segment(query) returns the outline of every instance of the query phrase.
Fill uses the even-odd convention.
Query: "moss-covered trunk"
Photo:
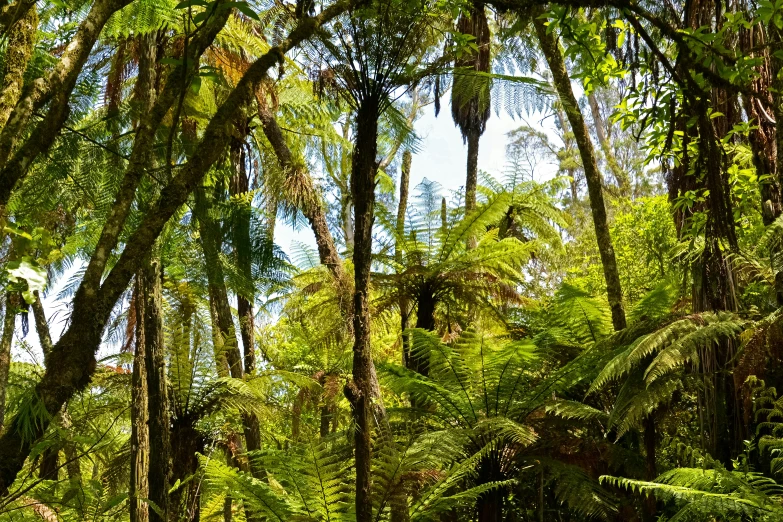
[[[141,300],[143,309],[144,348],[148,411],[148,426],[150,465],[148,471],[148,498],[157,506],[158,510],[149,509],[149,521],[154,522],[167,522],[170,510],[169,503],[169,490],[171,470],[170,420],[163,324],[162,291],[162,275],[161,261],[156,251],[147,264],[140,270],[138,278],[141,294],[137,297]]]
[[[145,499],[149,498],[148,478],[150,457],[148,420],[149,420],[147,377],[146,365],[147,359],[145,352],[147,344],[145,340],[147,330],[144,323],[145,313],[145,306],[141,278],[137,277],[132,300],[136,322],[135,327],[135,338],[131,385],[131,393],[130,486],[129,490],[130,502],[130,522],[145,522],[149,520],[149,506]]]
[[[533,11],[533,21],[540,46],[551,71],[554,84],[575,137],[582,161],[587,183],[595,231],[602,263],[614,328],[619,331],[627,326],[622,300],[622,292],[618,268],[611,237],[603,194],[601,175],[598,169],[593,146],[582,114],[572,89],[570,78],[566,69],[564,58],[555,35],[548,31],[545,21],[540,18],[545,12],[539,7]]]
[[[372,246],[372,229],[374,217],[378,121],[380,114],[380,99],[375,95],[369,95],[361,103],[357,112],[356,133],[351,175],[351,189],[355,212],[354,280],[353,323],[354,335],[352,381],[346,387],[346,394],[352,406],[356,426],[355,435],[356,496],[355,501],[357,522],[371,522],[373,518],[371,487],[372,451],[372,437],[374,421],[385,422],[385,411],[381,402],[380,391],[371,350],[370,282]]]

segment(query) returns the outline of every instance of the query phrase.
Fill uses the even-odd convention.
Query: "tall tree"
[[[480,137],[484,133],[490,114],[490,85],[488,77],[472,75],[473,72],[489,73],[491,65],[490,46],[491,35],[486,15],[484,1],[474,0],[469,3],[469,7],[461,13],[457,23],[457,32],[473,37],[472,48],[464,52],[464,56],[455,60],[455,76],[452,88],[452,117],[468,147],[467,154],[467,168],[465,188],[465,209],[467,215],[476,208],[476,193],[478,181],[478,162]]]
[[[626,320],[623,306],[622,291],[617,264],[611,237],[603,194],[601,175],[598,169],[594,150],[587,127],[572,88],[561,49],[555,34],[547,26],[546,22],[542,18],[545,14],[545,10],[539,7],[534,9],[532,14],[533,22],[541,50],[548,64],[553,78],[553,82],[573,132],[581,157],[587,183],[593,221],[604,273],[614,329],[619,331],[626,327]]]

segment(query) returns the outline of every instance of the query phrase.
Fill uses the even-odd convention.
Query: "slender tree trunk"
[[[292,180],[298,180],[294,185],[298,185],[304,194],[296,194],[288,193],[284,196],[290,203],[295,205],[302,211],[309,223],[315,237],[320,262],[329,269],[339,288],[337,295],[342,296],[351,295],[353,291],[351,282],[345,270],[329,228],[324,210],[312,184],[312,181],[303,163],[295,158],[287,144],[280,128],[274,116],[264,103],[258,102],[258,112],[264,133],[273,149],[281,167]],[[346,321],[353,316],[352,302],[341,297],[339,303],[340,309]],[[352,326],[349,321],[348,327]]]
[[[213,325],[213,338],[216,361],[219,375],[227,377],[242,378],[243,374],[243,368],[242,359],[240,355],[226,287],[224,274],[219,254],[222,248],[222,242],[220,226],[211,215],[212,209],[212,204],[204,189],[200,188],[195,191],[195,210],[197,215],[208,280],[210,306]]]
[[[130,498],[130,522],[147,522],[149,518],[149,507],[145,499],[149,498],[148,478],[149,466],[148,393],[146,371],[146,337],[147,329],[144,323],[145,316],[143,290],[141,279],[138,275],[133,298],[136,313],[135,344],[135,350],[133,364],[131,392],[131,466],[129,494]]]
[[[197,189],[195,195],[199,226],[206,263],[210,300],[213,340],[219,375],[242,379],[244,375],[243,360],[240,354],[223,271],[220,262],[219,253],[222,249],[221,227],[211,214],[211,203],[203,189]],[[240,469],[246,472],[251,471],[249,463],[243,454],[248,444],[260,443],[257,418],[243,414],[243,432],[251,437],[246,438],[244,448],[240,437],[235,433],[228,434],[232,441],[229,454],[229,464],[234,464]],[[254,517],[246,510],[248,521],[255,521]]]
[[[342,226],[347,250],[352,253],[354,246],[354,233],[353,208],[350,191],[348,187],[349,183],[339,183],[341,191],[341,210]],[[342,146],[340,154],[340,180],[348,180],[350,176],[351,160],[351,152],[348,147]],[[349,133],[350,125],[346,123],[342,125],[342,136],[346,143],[349,141],[350,137]]]
[[[476,199],[478,180],[478,164],[479,146],[481,134],[478,130],[473,129],[468,132],[467,139],[468,150],[467,157],[467,173],[465,191],[465,215],[467,216],[476,209]],[[467,241],[467,248],[472,249],[476,247],[477,243],[476,237],[470,236]]]
[[[466,215],[471,213],[476,207],[476,197],[478,181],[478,166],[479,148],[481,133],[475,130],[470,130],[466,138],[468,147],[467,156],[467,172],[465,190],[465,211]]]
[[[539,491],[538,504],[539,522],[544,522],[545,520],[544,488],[545,483],[544,480],[544,470],[542,465],[539,475]]]
[[[303,163],[297,160],[288,146],[284,136],[272,112],[263,104],[259,103],[259,117],[262,123],[263,131],[274,151],[280,165],[291,178],[298,178],[306,188],[303,190],[308,194],[284,194],[291,204],[295,204],[304,214],[310,225],[315,237],[321,263],[328,267],[336,279],[340,281],[347,279],[341,260],[328,227],[325,213]]]
[[[4,315],[2,336],[0,338],[0,433],[3,430],[6,404],[6,398],[11,361],[11,351],[15,328],[17,310],[20,304],[19,294],[15,292],[7,292],[5,298],[5,311]]]
[[[353,215],[352,216],[353,208],[350,198],[348,196],[341,198],[341,223],[345,240],[346,247],[349,252],[353,250],[355,241]]]
[[[405,234],[405,216],[407,212],[412,154],[409,150],[405,150],[403,154],[401,171],[399,201],[398,205],[396,222],[395,261],[401,270],[403,263],[404,249],[402,243],[403,238]],[[402,353],[402,359],[404,367],[408,367],[410,354],[410,337],[404,333],[409,327],[409,323],[411,311],[411,306],[409,300],[404,296],[404,291],[400,288],[400,296],[399,300]]]
[[[244,374],[251,377],[255,372],[256,363],[254,337],[255,333],[253,306],[254,296],[253,289],[251,227],[252,209],[250,202],[246,202],[241,209],[235,216],[232,223],[236,258],[243,284],[246,288],[237,289],[237,307],[239,318],[240,334],[244,351]],[[232,196],[239,196],[249,192],[249,180],[246,168],[246,159],[244,151],[244,140],[233,139],[230,146],[231,161],[234,172],[230,185]],[[259,421],[255,415],[243,414],[243,420],[247,451],[256,451],[261,449],[261,439]]]
[[[34,291],[34,296],[35,298],[31,306],[33,313],[37,333],[44,357],[44,365],[47,366],[49,357],[51,353],[53,345],[47,320],[41,299],[38,291]]]
[[[4,67],[0,89],[0,127],[5,125],[13,109],[20,97],[24,81],[24,74],[33,53],[38,23],[37,10],[34,3],[22,18],[15,23],[8,34],[7,49],[5,54]]]
[[[604,121],[601,115],[599,104],[594,92],[591,92],[588,96],[588,101],[591,111],[596,132],[603,154],[608,166],[618,185],[621,196],[628,197],[631,195],[631,183],[628,175],[620,166],[615,156],[605,130]]]
[[[163,327],[162,292],[162,271],[159,257],[155,251],[146,266],[141,269],[138,276],[140,293],[137,297],[142,303],[144,338],[144,363],[148,400],[148,428],[150,464],[148,470],[148,497],[157,507],[160,513],[149,508],[149,521],[154,522],[167,522],[169,517],[169,483],[171,472],[170,421]]]
[[[39,291],[34,291],[34,300],[31,306],[33,313],[38,339],[44,355],[44,365],[46,366],[52,347],[52,342],[46,317],[44,308],[40,298]],[[57,480],[59,449],[59,445],[57,444],[44,450],[41,459],[41,463],[39,473],[40,478],[48,480]],[[62,416],[65,411],[65,405],[62,411],[58,416]],[[62,421],[57,423],[62,425]]]
[[[380,394],[380,390],[371,351],[370,312],[370,282],[372,243],[372,227],[374,219],[375,185],[378,121],[380,114],[380,99],[375,95],[369,95],[360,104],[357,115],[357,126],[351,175],[351,189],[355,212],[355,236],[354,259],[355,282],[353,327],[354,336],[352,381],[346,385],[345,393],[352,406],[356,426],[355,441],[356,494],[355,501],[357,522],[371,522],[373,517],[371,488],[372,448],[373,419],[379,419],[382,423],[386,421]]]
[[[558,120],[561,129],[564,148],[566,154],[569,154],[573,147],[571,138],[569,134],[569,127],[567,119],[565,115],[560,107],[556,107],[555,114]],[[571,205],[571,212],[573,216],[576,216],[578,200],[579,200],[578,187],[575,169],[568,167],[567,172],[570,179]]]
[[[612,320],[615,330],[621,330],[626,327],[626,320],[622,302],[622,290],[608,222],[601,184],[601,176],[597,167],[594,150],[584,120],[573,92],[561,50],[554,34],[548,32],[543,20],[539,17],[545,13],[539,6],[533,14],[534,25],[541,49],[549,65],[555,86],[575,137],[582,161],[588,188],[596,236],[601,257],[607,289],[607,293],[612,315]]]
[[[81,478],[81,470],[80,461],[76,445],[72,440],[66,440],[63,445],[63,451],[66,461],[66,469],[69,480],[73,485],[79,485]],[[65,433],[70,433],[73,427],[72,420],[67,408],[67,403],[62,408],[60,414],[60,427]]]

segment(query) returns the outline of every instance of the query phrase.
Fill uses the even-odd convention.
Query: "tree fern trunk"
[[[503,517],[505,495],[503,491],[493,490],[488,492],[480,497],[477,506],[478,522],[503,522]]]
[[[257,59],[247,70],[235,88],[231,90],[207,126],[201,141],[204,146],[198,148],[188,162],[163,189],[152,210],[144,215],[140,224],[125,243],[123,251],[107,276],[101,283],[108,254],[93,253],[89,266],[98,266],[97,277],[88,277],[89,267],[72,301],[72,321],[52,350],[52,366],[58,370],[47,370],[36,385],[35,404],[54,416],[74,394],[86,388],[96,368],[95,354],[101,342],[101,337],[113,309],[170,218],[176,214],[205,175],[220,158],[227,143],[225,128],[252,99],[254,91],[252,86],[261,81],[270,69],[278,63],[280,54],[287,52],[312,36],[322,25],[345,11],[349,3],[340,1],[326,8],[314,19],[299,25],[277,46]],[[32,433],[22,434],[20,417],[14,417],[12,428],[0,432],[0,496],[5,495],[22,468],[34,442],[41,438],[50,423],[48,417],[33,427]],[[119,197],[112,208],[130,206],[135,196],[131,189],[127,200]],[[215,16],[218,25],[223,24],[232,11],[221,8]],[[104,228],[103,233],[116,237],[113,232]]]
[[[148,409],[149,452],[151,463],[148,470],[148,497],[157,507],[160,514],[153,509],[149,509],[149,521],[154,522],[167,522],[170,510],[169,503],[170,460],[171,456],[169,407],[164,344],[162,298],[162,276],[161,262],[156,252],[146,265],[140,270],[138,279],[141,293],[137,298],[141,300],[143,308],[144,347]]]
[[[434,332],[436,324],[435,317],[435,313],[437,302],[436,298],[429,284],[425,283],[416,299],[418,304],[416,328]],[[417,372],[422,375],[427,376],[429,373],[429,362],[428,354],[412,354],[410,360],[409,369]]]
[[[356,124],[357,128],[351,174],[351,189],[355,212],[355,231],[354,266],[355,273],[353,326],[354,334],[352,381],[346,386],[345,393],[351,404],[356,425],[355,438],[356,495],[355,502],[357,522],[371,522],[373,518],[372,499],[372,435],[374,418],[385,424],[385,410],[381,402],[380,390],[371,351],[370,310],[370,281],[372,246],[372,229],[374,218],[376,163],[377,147],[378,121],[380,114],[380,98],[371,93],[361,103],[358,110]]]
[[[148,478],[149,462],[148,401],[148,394],[146,372],[145,340],[146,330],[144,323],[144,306],[142,292],[142,285],[137,275],[133,298],[133,304],[136,310],[135,341],[135,350],[133,362],[131,393],[131,468],[129,493],[130,499],[130,522],[147,522],[149,518],[149,507],[144,499],[149,498]]]
[[[620,330],[626,327],[626,320],[622,302],[622,292],[618,269],[609,228],[601,183],[601,176],[598,170],[593,147],[584,120],[573,92],[561,50],[555,36],[549,33],[541,17],[545,11],[539,7],[534,9],[533,18],[535,28],[542,52],[547,60],[553,77],[553,81],[574,134],[582,161],[588,188],[595,230],[607,288],[607,293],[612,315],[612,320],[615,330]]]
[[[173,482],[182,481],[197,472],[198,464],[196,453],[205,453],[205,444],[202,436],[193,425],[194,419],[184,416],[174,420],[171,433]],[[183,520],[189,522],[197,522],[200,517],[200,485],[198,481],[191,481],[173,491],[170,500],[171,511],[174,520]]]
[[[654,481],[657,476],[656,449],[656,427],[654,415],[650,414],[644,422],[644,432],[643,436],[645,449],[646,473],[645,479],[648,481]],[[656,503],[655,495],[647,495],[644,500],[646,513],[645,520],[654,521],[657,512]]]
[[[478,180],[478,162],[480,139],[480,133],[474,130],[470,130],[466,138],[468,147],[467,154],[467,172],[465,188],[465,209],[467,215],[476,209],[476,196]]]
[[[405,216],[407,212],[412,154],[409,149],[403,152],[401,171],[399,199],[396,220],[395,261],[398,266],[402,267],[404,254],[402,242],[405,234]],[[411,308],[410,302],[401,288],[399,301],[402,354],[402,359],[404,367],[408,367],[410,355],[410,337],[404,333],[409,327]]]

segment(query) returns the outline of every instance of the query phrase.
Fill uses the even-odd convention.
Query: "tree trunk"
[[[465,211],[466,215],[470,214],[476,207],[476,196],[478,181],[478,162],[480,138],[480,132],[473,130],[467,134],[467,144],[468,148],[467,155],[467,172],[465,188]]]
[[[605,130],[604,125],[604,121],[601,115],[599,104],[593,91],[588,96],[588,102],[590,107],[597,136],[605,159],[609,168],[617,183],[621,196],[628,197],[631,195],[631,183],[628,175],[620,166],[615,156]]]
[[[21,0],[11,4],[9,0],[4,0],[0,2],[0,38],[5,37],[9,30],[22,18],[26,15],[29,10],[34,8],[37,0]]]
[[[480,497],[477,503],[478,518],[478,522],[503,522],[503,517],[505,496],[503,490],[491,490]]]
[[[292,178],[298,178],[306,188],[304,190],[308,194],[284,194],[291,204],[295,204],[304,214],[310,225],[315,237],[321,263],[329,268],[333,275],[339,282],[347,279],[341,260],[336,248],[329,228],[324,210],[312,184],[310,177],[301,161],[297,161],[287,144],[280,128],[272,112],[263,104],[259,103],[258,115],[261,121],[264,133],[274,152],[282,169]]]
[[[200,188],[195,191],[195,211],[197,215],[208,280],[210,307],[213,326],[213,341],[218,373],[221,377],[227,377],[242,378],[243,373],[242,359],[240,355],[226,287],[224,274],[219,254],[222,248],[221,228],[211,215],[212,211],[212,204],[204,189]]]
[[[2,335],[0,339],[0,433],[3,430],[6,404],[6,398],[11,361],[11,351],[15,329],[17,309],[18,309],[20,302],[19,294],[15,292],[6,292],[5,309]]]
[[[146,339],[147,329],[144,324],[145,312],[142,278],[138,275],[133,298],[133,305],[136,311],[135,348],[133,363],[131,397],[131,465],[129,494],[130,498],[130,522],[148,522],[150,509],[145,499],[149,498],[148,478],[149,466],[148,393],[146,371]]]
[[[44,357],[44,366],[47,366],[48,360],[52,347],[52,342],[44,309],[40,298],[39,291],[34,291],[34,300],[31,306],[36,326],[36,330]],[[40,478],[48,480],[57,480],[59,449],[59,445],[56,444],[47,448],[42,454],[39,472]],[[61,416],[65,410],[65,405],[62,411],[58,416]]]
[[[31,306],[33,310],[33,314],[37,333],[44,357],[44,365],[48,367],[48,360],[52,350],[53,345],[47,320],[41,299],[38,291],[34,291],[34,300]]]
[[[5,65],[2,77],[2,85],[0,85],[0,128],[5,125],[13,109],[20,97],[24,81],[24,74],[34,50],[38,20],[37,9],[33,3],[22,18],[15,23],[8,34],[7,49],[5,55]]]
[[[202,247],[205,256],[209,290],[213,340],[216,360],[218,367],[218,374],[222,377],[230,376],[236,379],[242,379],[244,375],[243,360],[240,354],[233,320],[229,303],[225,279],[219,257],[222,247],[221,226],[211,215],[211,204],[203,189],[196,189],[196,211],[198,215]],[[247,472],[251,471],[249,463],[243,454],[250,443],[260,445],[260,433],[257,419],[253,416],[242,415],[243,431],[246,436],[244,446],[239,436],[235,433],[228,433],[232,440],[228,463],[235,463],[240,470]],[[248,512],[246,518],[250,521],[257,520]]]
[[[300,192],[307,192],[298,194],[288,193],[284,197],[302,211],[309,223],[315,237],[320,262],[329,269],[338,286],[337,296],[351,295],[353,291],[351,282],[344,268],[342,260],[336,248],[334,240],[329,228],[325,213],[320,200],[314,189],[310,176],[301,160],[297,160],[288,146],[281,130],[274,116],[265,104],[259,101],[258,106],[258,114],[262,123],[263,131],[274,151],[280,166],[292,180],[298,180],[292,185],[297,186]],[[349,299],[340,298],[339,306],[343,317],[348,323],[349,329],[352,323],[348,320],[353,316],[352,304]]]
[[[435,319],[435,313],[437,301],[433,291],[428,282],[425,282],[417,297],[417,317],[416,328],[425,330],[429,332],[434,332],[436,324]],[[410,363],[407,368],[424,376],[428,376],[429,372],[429,354],[414,353],[409,357]]]
[[[201,434],[193,425],[194,419],[186,416],[177,418],[173,423],[171,432],[172,452],[172,482],[183,481],[198,471],[198,461],[196,455],[205,452],[205,443]],[[171,512],[177,516],[172,519],[196,522],[200,519],[200,485],[198,481],[192,480],[178,488],[172,493],[170,500]]]
[[[240,333],[244,352],[244,375],[249,376],[254,375],[256,364],[254,338],[255,332],[253,307],[254,295],[253,291],[251,225],[252,209],[250,202],[243,202],[240,211],[236,212],[232,223],[235,253],[239,270],[244,288],[237,289],[237,307],[239,318]],[[249,193],[249,180],[246,168],[246,159],[244,150],[244,140],[234,138],[231,143],[230,148],[231,161],[234,173],[230,185],[232,197]],[[246,447],[248,451],[256,451],[261,449],[261,439],[259,422],[255,415],[243,414],[244,433],[246,441]]]
[[[481,134],[478,130],[469,130],[467,137],[468,152],[467,155],[467,173],[465,189],[465,213],[466,217],[476,209],[476,197],[478,181],[478,165],[479,145]],[[477,242],[475,237],[469,237],[467,241],[467,248],[472,249],[476,247]]]
[[[543,9],[539,7],[534,9],[533,18],[535,28],[541,49],[549,65],[555,86],[577,142],[587,182],[595,231],[602,262],[614,329],[621,330],[626,327],[626,320],[622,302],[622,292],[617,264],[612,243],[601,184],[601,176],[597,167],[594,150],[584,120],[573,92],[561,50],[554,34],[549,33],[541,17],[544,13]]]
[[[167,522],[169,517],[169,483],[171,472],[170,423],[163,326],[162,293],[162,272],[160,259],[155,251],[145,267],[140,270],[138,275],[140,293],[137,297],[142,305],[144,336],[144,366],[145,370],[148,402],[148,431],[150,460],[155,464],[148,467],[148,497],[157,507],[160,513],[149,508],[149,521],[154,522]]]
[[[572,141],[569,132],[569,125],[562,108],[556,105],[554,111],[561,129],[565,154],[568,156],[573,149]],[[577,206],[579,198],[578,193],[578,184],[576,178],[576,173],[574,168],[568,168],[566,171],[570,179],[571,205],[571,213],[575,218],[577,211]]]
[[[351,175],[351,189],[355,212],[355,232],[354,265],[355,274],[353,327],[354,336],[352,381],[346,385],[345,393],[352,406],[356,426],[355,441],[356,494],[355,503],[357,522],[371,522],[373,517],[371,492],[372,444],[373,418],[385,423],[385,411],[382,406],[379,386],[371,352],[370,311],[370,283],[372,244],[372,227],[374,219],[375,185],[378,124],[380,113],[380,99],[375,95],[368,95],[360,104],[357,114],[357,124]]]
[[[412,159],[412,154],[410,150],[405,150],[403,153],[400,183],[400,190],[396,221],[395,260],[400,270],[402,270],[404,249],[402,243],[405,233],[405,216],[407,212],[408,199],[409,195],[410,174]],[[411,311],[411,306],[409,300],[405,297],[403,289],[400,289],[400,296],[399,300],[402,353],[402,359],[404,367],[408,367],[410,354],[410,337],[404,333],[409,327],[409,323]]]
[[[81,478],[81,470],[79,456],[75,443],[71,440],[66,440],[63,445],[63,451],[66,461],[66,469],[69,480],[73,485],[79,485]],[[64,404],[59,415],[60,428],[67,433],[70,433],[72,427],[72,420],[67,408],[67,404]]]

